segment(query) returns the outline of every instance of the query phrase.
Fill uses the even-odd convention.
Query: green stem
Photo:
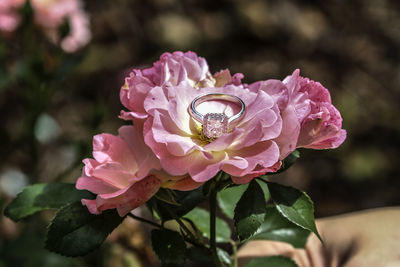
[[[237,243],[235,241],[231,240],[231,243],[233,251],[233,267],[238,267],[238,263],[237,250]]]
[[[209,201],[210,209],[210,248],[215,266],[220,267],[222,266],[220,261],[219,260],[217,252],[216,241],[216,199],[217,195],[216,184],[214,184],[211,189]]]

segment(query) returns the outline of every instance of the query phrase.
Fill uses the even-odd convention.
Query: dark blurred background
[[[339,149],[323,151],[300,150],[301,158],[289,171],[273,179],[305,190],[315,202],[316,217],[324,217],[369,208],[400,205],[400,192],[400,2],[395,0],[254,1],[180,0],[91,0],[85,2],[85,8],[91,17],[93,40],[83,51],[73,55],[65,55],[37,36],[29,43],[25,35],[19,39],[7,37],[0,40],[0,208],[4,206],[27,184],[57,180],[75,182],[82,168],[81,159],[90,155],[92,135],[104,132],[116,134],[118,127],[125,122],[117,118],[122,107],[119,101],[119,90],[131,68],[150,66],[164,51],[191,50],[206,58],[212,73],[228,68],[233,72],[243,72],[246,83],[268,79],[283,79],[299,67],[302,75],[321,82],[331,93],[334,105],[341,111],[344,129],[348,132],[347,140]],[[83,259],[72,260],[43,251],[38,244],[43,240],[45,224],[53,215],[49,211],[18,225],[1,216],[0,233],[0,266],[145,266],[152,266],[156,264],[144,232],[124,224],[111,238],[119,242],[106,244],[100,251]],[[133,250],[134,254],[124,253]]]

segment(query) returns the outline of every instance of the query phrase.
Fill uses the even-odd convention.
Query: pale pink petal
[[[248,162],[248,166],[245,168],[241,168],[238,165],[228,164],[223,167],[224,171],[234,176],[243,176],[251,172],[259,165],[264,168],[268,168],[276,164],[279,160],[279,148],[275,142],[269,141],[265,141],[255,145],[251,147],[244,148],[238,151],[233,151],[229,153],[229,157],[238,156],[244,158]]]
[[[92,172],[94,168],[100,165],[101,164],[97,161],[93,159],[85,159],[82,161],[85,165],[83,169],[83,174],[90,177],[91,175],[92,177]]]
[[[262,141],[263,134],[264,134],[262,125],[259,121],[258,123],[255,123],[254,128],[252,127],[253,128],[248,127],[252,130],[244,132],[242,129],[242,135],[238,141],[234,142],[232,142],[232,145],[228,148],[231,150],[239,150],[245,147],[248,147],[253,145],[258,142]]]
[[[141,72],[135,70],[129,74],[131,75],[125,79],[125,82],[120,91],[120,99],[122,104],[131,111],[133,116],[142,117],[148,114],[146,113],[143,105],[149,91],[153,88],[154,84],[147,78],[142,76]]]
[[[129,185],[129,181],[133,178],[135,173],[133,173],[126,171],[125,170],[121,165],[116,162],[107,162],[109,163],[104,163],[95,168],[92,172],[92,175],[106,183],[107,183],[115,187],[120,189],[124,188]]]
[[[156,142],[166,144],[166,147],[171,154],[176,156],[180,156],[185,155],[199,146],[192,142],[190,136],[188,136],[178,128],[176,126],[168,115],[159,113],[158,111],[154,111],[154,118],[152,128],[152,133]]]
[[[79,178],[78,179],[76,183],[76,188],[80,190],[87,190],[95,194],[104,194],[113,192],[118,189],[118,188],[111,185],[103,182],[102,180],[83,176]]]
[[[155,87],[149,91],[144,101],[144,108],[148,114],[153,115],[155,110],[168,110],[168,99],[167,99],[164,91],[163,88],[159,87]]]
[[[261,113],[270,110],[274,105],[275,104],[272,98],[266,93],[262,91],[259,91],[255,98],[249,103],[245,103],[247,104],[245,112],[244,118],[240,120],[239,126],[253,119],[259,113]],[[265,124],[270,125],[274,123],[276,121],[277,117],[275,114],[271,113],[266,116],[262,117],[265,122]]]
[[[267,94],[273,98],[273,100],[278,106],[280,110],[284,110],[288,104],[289,100],[289,93],[287,88],[285,84],[282,82],[278,80],[268,80],[264,81],[258,82],[254,84],[255,87],[259,87],[256,89],[259,90],[266,92]],[[252,86],[251,84],[250,87]]]
[[[143,204],[151,198],[158,190],[161,184],[160,180],[153,176],[150,176],[136,183],[126,190],[123,194],[119,195],[114,198],[105,199],[100,196],[96,199],[98,203],[96,203],[100,210],[102,209],[117,208],[118,213],[121,217],[125,216],[127,213]]]
[[[143,139],[142,130],[140,132],[133,126],[123,126],[118,131],[120,136],[127,144],[131,152],[135,157],[138,166],[140,166],[135,176],[140,178],[145,176],[153,169],[158,169],[162,168],[159,161],[149,147],[145,144]]]
[[[138,166],[135,158],[129,149],[126,144],[121,138],[114,136],[110,134],[102,134],[94,136],[93,141],[93,156],[97,161],[101,163],[108,162],[117,162],[123,166],[127,170],[135,173],[138,168]]]

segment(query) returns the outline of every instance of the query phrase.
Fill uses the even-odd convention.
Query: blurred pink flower
[[[0,31],[7,32],[12,32],[16,29],[20,22],[20,19],[18,15],[14,12],[4,13],[0,12]]]
[[[74,52],[87,44],[90,40],[91,36],[89,19],[87,14],[84,12],[81,0],[30,0],[35,14],[35,22],[42,27],[45,32],[53,43],[59,43],[62,49],[67,52]],[[66,21],[69,25],[69,34],[60,41],[61,37],[59,34],[59,29]]]
[[[27,0],[1,0],[0,3],[0,31],[7,33],[13,32],[18,26],[20,22],[20,16],[18,10],[26,1]]]
[[[231,175],[236,183],[245,183],[255,177],[268,171],[276,171],[279,167],[279,149],[276,143],[272,140],[280,134],[282,123],[278,108],[271,97],[263,91],[253,92],[244,88],[241,84],[242,74],[236,74],[232,77],[228,69],[211,76],[206,61],[192,52],[175,52],[162,54],[160,61],[156,62],[152,68],[141,70],[135,70],[126,80],[125,84],[121,89],[121,101],[130,112],[121,111],[121,117],[125,119],[132,119],[135,125],[142,124],[146,144],[150,147],[159,159],[164,170],[171,175],[179,176],[188,174],[195,182],[202,183],[212,178],[218,171],[223,170]],[[231,131],[215,140],[208,140],[201,134],[201,126],[189,116],[187,109],[194,98],[207,93],[225,93],[237,96],[245,102],[246,106],[245,115]],[[236,112],[239,107],[219,101],[208,101],[198,106],[199,112],[224,112],[229,116]]]
[[[90,24],[88,16],[83,9],[81,0],[29,0],[34,12],[34,22],[42,28],[50,40],[55,44],[59,44],[64,51],[71,53],[76,51],[84,46],[90,41],[91,37]],[[27,0],[0,0],[0,31],[8,33],[14,31],[20,23],[19,9],[25,4]],[[66,22],[69,26],[69,34],[63,38],[60,36],[59,29]]]
[[[156,193],[161,185],[162,181],[155,174],[160,168],[159,161],[145,144],[141,135],[137,133],[133,126],[124,126],[119,129],[119,137],[109,134],[104,134],[96,135],[93,139],[93,155],[94,159],[84,159],[85,166],[82,172],[82,176],[78,179],[76,185],[77,189],[86,189],[97,195],[95,200],[82,199],[82,203],[87,206],[90,212],[94,214],[100,214],[103,210],[116,208],[120,216],[124,216],[129,212],[144,203]]]

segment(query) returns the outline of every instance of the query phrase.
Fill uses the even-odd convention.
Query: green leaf
[[[312,201],[306,193],[292,187],[285,186],[274,183],[268,182],[268,187],[273,201],[275,206],[279,213],[293,223],[307,230],[314,232],[318,237],[322,241],[320,237],[316,228],[314,216],[314,207]]]
[[[259,266],[266,267],[298,267],[298,265],[292,260],[286,257],[280,256],[267,256],[265,257],[255,258],[248,262],[245,266],[246,267],[261,267]]]
[[[186,246],[183,238],[178,232],[165,229],[156,229],[151,232],[152,247],[154,251],[157,255],[161,262],[163,267],[176,267],[183,266],[185,260]]]
[[[210,214],[207,210],[200,208],[195,208],[184,216],[187,219],[191,220],[203,234],[203,237],[210,238]],[[229,226],[226,222],[221,219],[217,217],[216,220],[216,241],[221,243],[225,242],[229,242],[231,235],[231,231]]]
[[[268,207],[265,216],[264,221],[257,231],[249,240],[272,240],[285,242],[291,244],[297,248],[304,248],[306,242],[310,232],[309,230],[306,230],[289,221],[278,212],[275,207]]]
[[[248,238],[254,234],[260,226],[264,220],[266,209],[266,202],[263,190],[257,182],[258,181],[253,180],[243,194],[236,206],[235,211],[234,219],[237,232],[240,239],[243,240]]]
[[[15,221],[18,221],[37,212],[47,209],[55,209],[80,200],[83,198],[88,199],[93,199],[94,195],[85,190],[77,190],[74,184],[62,183],[50,183],[46,184],[37,184],[26,187],[7,207],[4,212],[5,215]]]
[[[100,246],[111,232],[121,223],[124,218],[119,216],[115,210],[107,210],[99,215],[90,214],[86,207],[79,202],[75,202],[62,208],[57,212],[50,225],[47,234],[45,245],[47,249],[65,256],[82,256],[87,254]]]
[[[150,209],[155,211],[162,221],[167,221],[175,218],[169,211],[173,212],[177,217],[181,217],[190,211],[206,199],[205,195],[203,193],[203,189],[204,188],[200,187],[196,189],[191,191],[178,191],[174,190],[176,204],[169,204],[154,197],[150,201],[146,202]]]
[[[218,193],[217,198],[218,204],[224,214],[228,217],[232,219],[233,219],[234,215],[234,210],[238,201],[248,186],[248,184],[244,184],[239,186],[234,186],[226,188]]]
[[[237,203],[248,186],[248,184],[245,184],[241,185],[236,185],[229,187],[226,188],[218,193],[217,198],[218,204],[222,211],[228,218],[233,219],[234,217],[234,210],[236,206]],[[265,183],[257,180],[257,181],[263,190],[266,201],[270,198],[269,194],[268,187]]]

